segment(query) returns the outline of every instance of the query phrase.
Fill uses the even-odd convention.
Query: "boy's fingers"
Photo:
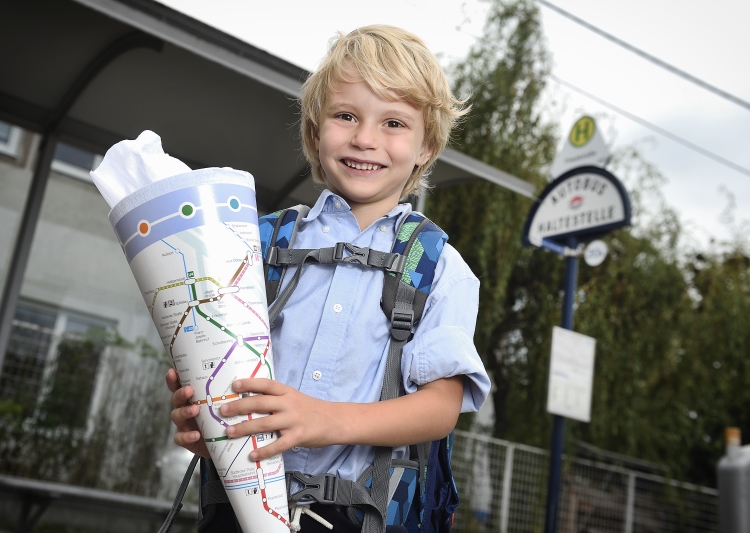
[[[185,432],[177,432],[174,437],[174,442],[178,445],[184,447],[189,447],[199,441],[200,437],[200,433],[197,431],[187,431]]]
[[[282,442],[281,438],[276,441],[264,447],[256,449],[250,453],[250,460],[258,461],[269,458],[273,456],[281,453],[287,449],[290,449]]]
[[[172,367],[167,371],[166,378],[166,383],[170,391],[174,393],[180,388],[180,384],[177,373]]]
[[[196,417],[200,408],[192,405],[173,409],[170,415],[173,422],[177,425],[183,424],[186,421]]]
[[[185,405],[190,398],[192,398],[194,392],[192,388],[187,386],[177,390],[172,396],[172,399],[171,399],[173,407],[177,408]]]
[[[222,405],[219,412],[223,416],[232,416],[245,415],[251,413],[272,413],[280,410],[281,406],[276,396],[257,395],[255,396],[243,398],[239,400],[228,402]]]
[[[279,395],[282,394],[286,386],[277,381],[264,378],[249,378],[245,379],[238,379],[233,383],[233,387],[236,392],[251,392],[263,394]]]
[[[226,433],[230,438],[236,438],[261,433],[265,433],[284,429],[277,426],[280,422],[278,416],[267,416],[263,417],[260,417],[226,427]]]
[[[243,422],[226,427],[226,434],[231,438],[238,438],[247,436],[255,433],[248,428],[249,422]],[[254,432],[257,433],[257,431]]]
[[[205,444],[201,439],[200,433],[196,431],[191,431],[189,432],[179,432],[175,434],[174,441],[175,443],[191,452],[206,458],[210,458],[210,454]]]

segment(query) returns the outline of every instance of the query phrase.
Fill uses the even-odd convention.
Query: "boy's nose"
[[[377,136],[373,128],[372,128],[365,125],[358,127],[352,139],[352,144],[362,149],[371,149],[377,147]]]

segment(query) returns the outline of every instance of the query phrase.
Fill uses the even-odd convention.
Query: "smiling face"
[[[355,216],[363,229],[376,219],[383,216],[396,206],[406,183],[415,167],[429,161],[432,151],[424,146],[424,118],[422,110],[402,99],[391,101],[380,98],[364,81],[338,83],[328,97],[321,117],[319,129],[315,142],[329,189],[347,200]]]

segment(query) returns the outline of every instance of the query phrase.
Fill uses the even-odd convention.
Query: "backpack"
[[[411,330],[420,320],[431,288],[439,256],[448,237],[440,228],[420,213],[411,212],[401,225],[390,253],[364,248],[341,242],[330,248],[314,249],[292,249],[300,221],[308,214],[309,208],[301,205],[260,217],[259,226],[264,264],[270,328],[293,293],[305,263],[350,263],[385,270],[381,306],[392,327],[381,400],[392,399],[404,394],[401,373],[401,355],[403,347],[412,335]],[[402,525],[411,533],[446,533],[450,531],[453,515],[458,505],[458,496],[450,465],[453,437],[452,433],[443,439],[410,446],[410,460],[394,460],[391,447],[376,447],[374,462],[356,482],[340,479],[331,473],[312,476],[299,472],[287,472],[287,491],[294,480],[302,489],[289,496],[290,503],[316,502],[343,506],[350,520],[363,523],[362,533],[381,533],[390,525]],[[235,520],[221,481],[210,460],[201,459],[201,480],[200,503],[202,517],[198,526],[198,532],[221,523],[223,528],[234,526]],[[278,293],[288,265],[300,265],[283,291]]]

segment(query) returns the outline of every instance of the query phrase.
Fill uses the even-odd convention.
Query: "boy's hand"
[[[199,411],[199,405],[187,405],[194,392],[191,387],[180,387],[179,379],[176,371],[171,367],[166,375],[166,382],[168,387],[173,394],[171,400],[174,408],[171,414],[171,418],[177,429],[174,439],[175,443],[191,452],[206,458],[211,458],[205,443],[201,437],[195,418]]]
[[[392,400],[370,403],[329,402],[311,397],[277,381],[260,378],[239,379],[232,384],[235,392],[256,394],[221,405],[221,416],[246,416],[252,413],[272,413],[227,427],[226,432],[229,437],[237,438],[260,433],[280,432],[280,436],[274,443],[250,452],[250,460],[263,460],[297,446],[317,448],[335,444],[363,444],[373,446],[394,446],[433,440],[444,437],[454,427],[460,410],[464,376],[440,379],[424,385],[417,392]],[[192,387],[180,387],[176,372],[172,368],[167,374],[167,383],[173,394],[172,419],[178,431],[174,439],[177,444],[204,457],[209,457],[208,450],[200,434],[195,419],[200,407],[186,404],[193,394]]]
[[[226,431],[228,436],[236,438],[259,433],[279,431],[281,435],[275,442],[250,453],[251,460],[262,460],[297,446],[316,448],[334,444],[329,435],[336,434],[331,425],[334,421],[331,415],[331,403],[313,398],[277,381],[261,378],[250,378],[236,380],[232,386],[236,392],[258,394],[223,404],[220,411],[223,416],[247,415],[251,413],[272,413],[267,416],[262,416],[228,427]]]

